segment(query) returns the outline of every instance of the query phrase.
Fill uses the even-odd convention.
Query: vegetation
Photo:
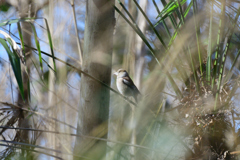
[[[1,15],[3,20],[0,24],[1,73],[2,77],[0,106],[1,159],[40,159],[44,158],[69,159],[135,159],[239,159],[240,148],[239,111],[239,46],[239,31],[240,1],[236,0],[178,0],[160,1],[134,0],[124,1],[116,0],[115,4],[106,0],[92,1],[46,1],[39,3],[26,0],[21,0],[22,6],[19,2],[5,1],[0,3]],[[110,75],[110,71],[114,72],[120,68],[127,70],[142,94],[139,102],[135,103],[132,98],[122,96],[116,89],[115,77]],[[11,13],[15,14],[8,17],[4,17]],[[113,17],[115,13],[115,23]]]

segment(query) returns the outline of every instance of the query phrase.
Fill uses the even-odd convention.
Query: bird
[[[130,78],[128,73],[127,71],[123,69],[119,69],[118,71],[113,74],[117,76],[116,80],[116,84],[118,89],[121,94],[127,97],[133,97],[137,103],[138,94],[139,95],[141,95],[140,91],[138,89],[135,85],[131,78]]]

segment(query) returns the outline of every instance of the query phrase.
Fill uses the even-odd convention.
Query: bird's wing
[[[123,83],[130,87],[130,88],[135,89],[133,88],[134,84],[132,80],[130,79],[132,78],[127,77],[123,77],[122,79]]]
[[[133,82],[130,77],[123,77],[123,83],[130,87],[132,89],[138,94],[140,94],[139,90],[137,88]]]

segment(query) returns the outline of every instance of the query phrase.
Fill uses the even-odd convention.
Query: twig
[[[82,49],[81,44],[79,37],[77,26],[77,22],[76,17],[75,7],[74,0],[71,0],[70,4],[71,2],[71,4],[73,15],[74,20],[74,24],[76,35],[77,42],[79,55],[80,60],[80,64],[82,65],[83,59]]]

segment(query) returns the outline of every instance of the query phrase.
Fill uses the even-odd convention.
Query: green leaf
[[[3,21],[0,23],[0,27],[11,24],[16,23],[23,21],[35,20],[37,18],[23,18],[19,19],[16,19]]]
[[[55,58],[53,57],[55,57],[54,53],[52,40],[49,27],[48,23],[46,19],[44,19],[46,24],[48,37],[50,47],[53,61],[54,66],[54,70],[56,71],[56,67]]]
[[[167,14],[168,15],[175,11],[179,6],[179,5],[178,1],[174,0],[170,2],[164,7],[164,8],[161,13],[157,16],[157,18],[162,16]],[[181,6],[186,3],[187,0],[182,0],[180,3]]]
[[[159,24],[166,18],[170,16],[177,8],[173,9],[175,10],[169,10],[169,12],[163,11],[165,10],[162,11],[161,14],[158,14],[160,15],[156,18],[160,17],[162,19],[158,20],[158,22],[153,26],[155,27]],[[190,10],[190,9],[192,6],[193,2],[191,1],[188,6],[184,12],[183,16],[185,16],[182,18],[185,18],[188,14]],[[163,15],[162,17],[163,13],[164,12],[166,12],[166,13],[164,13],[164,17]],[[182,2],[181,3],[182,5]]]
[[[34,34],[35,43],[38,51],[39,59],[40,67],[43,74],[43,67],[42,58],[40,46],[38,39],[37,34],[35,27],[32,23],[30,23]]]
[[[1,2],[0,5],[0,11],[5,12],[7,12],[10,7],[11,7],[8,3],[4,2]]]
[[[11,65],[16,79],[17,81],[20,92],[21,95],[23,100],[25,100],[24,93],[22,77],[21,70],[21,66],[20,59],[15,51],[13,49],[13,52],[12,52],[7,44],[7,43],[4,39],[0,38],[0,42],[3,46],[4,47],[8,54]],[[12,47],[12,41],[9,39],[7,39],[7,40]]]

